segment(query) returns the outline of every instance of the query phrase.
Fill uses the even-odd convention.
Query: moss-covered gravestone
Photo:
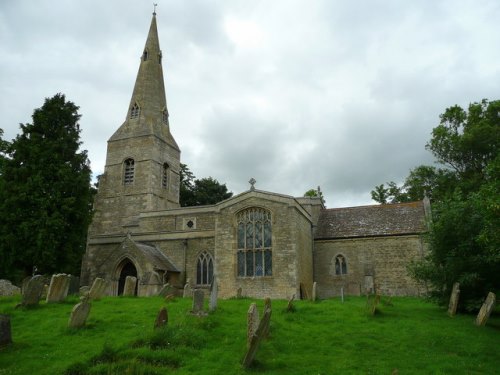
[[[496,300],[496,296],[493,292],[489,292],[487,297],[480,310],[477,316],[475,323],[477,326],[481,326],[485,325],[495,305]]]
[[[21,305],[26,306],[31,306],[38,305],[40,299],[43,292],[44,286],[44,280],[43,276],[39,275],[35,275],[28,281],[23,293]]]

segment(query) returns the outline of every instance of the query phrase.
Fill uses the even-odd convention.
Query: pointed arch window
[[[344,256],[339,254],[335,258],[335,275],[339,275],[339,276],[348,274],[347,273],[347,265],[346,260]]]
[[[167,125],[168,125],[168,120],[169,116],[168,112],[166,108],[164,108],[162,112],[162,122]]]
[[[168,163],[164,163],[162,169],[162,187],[163,189],[167,189],[168,187],[168,181],[169,167]]]
[[[143,55],[142,57],[143,61],[147,61],[148,60],[148,56],[149,54],[147,48],[145,51],[144,49]]]
[[[134,180],[135,167],[135,163],[134,159],[130,158],[129,158],[124,161],[124,172],[123,179],[124,185],[129,185],[133,184]]]
[[[213,278],[213,270],[214,266],[212,256],[208,252],[204,251],[199,255],[197,262],[197,270],[196,285],[211,285]]]
[[[140,108],[138,104],[136,103],[135,102],[130,111],[130,118],[133,119],[138,118],[140,113]]]
[[[269,211],[261,208],[250,208],[240,212],[237,216],[237,238],[238,236],[237,244],[238,248],[237,253],[237,273],[239,277],[255,277],[272,276],[272,237],[271,214]]]

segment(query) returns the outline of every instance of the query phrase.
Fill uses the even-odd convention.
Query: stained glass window
[[[343,275],[347,274],[347,266],[345,258],[343,255],[337,255],[335,258],[335,274],[338,275]]]

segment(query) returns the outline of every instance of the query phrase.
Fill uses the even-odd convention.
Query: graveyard
[[[498,346],[500,335],[500,312],[497,306],[484,326],[475,325],[476,316],[456,313],[452,318],[446,310],[428,301],[412,297],[351,297],[320,300],[258,300],[237,296],[236,290],[234,298],[216,301],[216,307],[206,293],[203,301],[197,293],[187,297],[107,297],[91,300],[90,313],[83,326],[69,329],[68,321],[76,304],[88,302],[73,294],[58,302],[42,299],[37,305],[16,307],[21,301],[21,296],[0,297],[0,313],[10,316],[12,343],[0,347],[0,374],[191,374],[244,374],[248,373],[283,374],[329,374],[333,373],[362,374],[493,374],[500,368]]]

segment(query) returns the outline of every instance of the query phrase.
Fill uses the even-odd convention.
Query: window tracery
[[[211,285],[213,278],[213,268],[214,268],[212,256],[208,252],[204,251],[199,255],[197,262],[197,270],[196,285]]]
[[[124,172],[123,179],[124,185],[129,185],[133,184],[134,180],[135,167],[135,163],[134,159],[130,158],[129,158],[124,161]]]

